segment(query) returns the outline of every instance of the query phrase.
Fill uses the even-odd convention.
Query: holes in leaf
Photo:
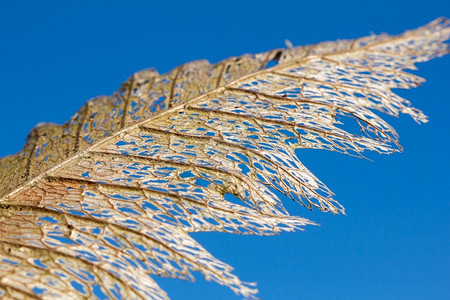
[[[103,237],[104,240],[111,245],[115,247],[121,249],[119,248],[123,248],[122,247],[118,242],[113,239],[109,237]]]
[[[85,286],[77,281],[71,281],[70,283],[73,288],[76,289],[76,290],[84,295],[86,295],[87,294],[85,290],[84,291]]]
[[[47,266],[42,263],[40,259],[36,259],[32,262],[37,266],[41,268],[46,269],[47,269]]]
[[[277,65],[278,63],[279,62],[275,60],[271,60],[266,64],[265,69],[271,68]]]
[[[253,205],[251,205],[244,200],[243,200],[239,198],[235,195],[231,193],[227,193],[224,195],[224,199],[227,201],[236,205],[248,207],[253,208]],[[220,218],[221,220],[227,222],[222,218]],[[235,230],[230,230],[233,231]],[[248,195],[247,196],[248,198]]]
[[[195,177],[195,176],[189,169],[188,171],[184,171],[184,172],[179,174],[180,177],[183,178],[188,178]]]
[[[36,294],[39,295],[43,295],[45,291],[46,291],[48,290],[44,288],[35,287],[31,289],[33,290],[32,291]]]
[[[280,51],[276,52],[272,59],[268,61],[265,67],[265,69],[273,67],[277,65],[281,57],[283,51]]]
[[[66,211],[74,215],[83,216],[87,216],[84,212],[76,210],[68,210]]]
[[[245,175],[246,177],[247,175],[250,171],[250,170],[247,166],[247,165],[242,163],[238,165],[241,171],[241,173]]]
[[[248,157],[238,152],[233,152],[233,154],[240,158],[243,161],[247,163],[249,163],[250,162]]]
[[[140,213],[135,210],[131,208],[125,207],[119,207],[118,210],[122,212],[131,213],[137,215],[141,215]]]
[[[104,292],[101,286],[99,285],[93,285],[93,292],[95,297],[100,300],[105,300],[110,298],[104,293]]]
[[[19,263],[5,258],[2,258],[2,262],[4,262],[15,266],[19,265]]]
[[[195,184],[199,186],[206,187],[208,187],[211,183],[211,182],[202,178],[198,178],[195,180]]]
[[[40,220],[41,220],[49,222],[53,224],[58,223],[58,221],[53,218],[49,216],[44,216],[46,217],[41,217],[37,219]]]
[[[298,144],[299,142],[299,140],[294,138],[290,138],[292,139],[286,139],[285,142],[288,146],[289,145]]]
[[[296,137],[296,135],[291,131],[285,129],[281,129],[277,131],[289,137]]]
[[[70,239],[66,237],[62,236],[52,235],[48,235],[49,238],[54,239],[64,244],[70,245],[74,245],[77,244],[77,243]]]

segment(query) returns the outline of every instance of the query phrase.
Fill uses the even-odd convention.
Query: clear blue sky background
[[[133,72],[154,66],[161,74],[185,62],[204,58],[213,63],[230,56],[264,51],[283,46],[286,38],[299,45],[385,32],[396,34],[424,24],[439,16],[450,16],[450,1],[264,1],[199,1],[192,3],[172,1],[3,1],[0,11],[0,85],[1,89],[0,156],[20,151],[27,133],[40,121],[63,123],[90,98],[102,94],[112,94]],[[291,212],[322,223],[320,227],[308,227],[305,232],[288,233],[273,237],[240,236],[217,233],[203,233],[194,235],[213,255],[235,267],[235,272],[243,281],[257,281],[261,299],[450,299],[450,250],[449,191],[450,101],[448,92],[450,61],[450,56],[419,65],[417,73],[427,79],[425,85],[416,89],[398,92],[430,115],[430,123],[419,126],[408,117],[386,118],[397,127],[405,153],[386,156],[368,154],[374,162],[323,151],[300,151],[302,161],[336,193],[336,197],[347,209],[347,216],[336,216],[309,210],[287,203]],[[196,284],[167,279],[157,280],[173,299],[239,299],[227,289],[198,277]]]

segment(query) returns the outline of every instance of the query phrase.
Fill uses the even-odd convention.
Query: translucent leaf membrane
[[[327,89],[334,92],[341,97],[344,103],[356,104],[369,108],[376,109],[380,111],[397,117],[399,112],[411,114],[415,119],[424,121],[427,119],[420,111],[409,108],[410,102],[386,90],[386,87],[391,88],[406,88],[415,87],[424,81],[422,78],[400,71],[395,72],[386,70],[372,71],[370,68],[340,63],[342,62],[330,60],[313,61],[306,71],[305,67],[290,68],[282,69],[277,71],[278,74],[289,75],[294,77],[299,81],[305,81],[311,85],[315,85],[323,90]]]
[[[381,130],[387,131],[391,129],[384,121],[372,137],[369,130],[373,131],[372,126],[368,126],[369,121],[377,116],[367,111],[365,118],[358,116],[356,112],[350,113],[348,109],[312,100],[297,100],[293,94],[287,94],[285,85],[272,96],[261,91],[269,81],[263,81],[259,90],[253,88],[249,94],[243,94],[247,92],[245,88],[230,89],[233,93],[228,92],[223,95],[219,95],[211,101],[205,101],[194,106],[203,110],[207,110],[207,114],[214,115],[219,118],[221,114],[228,118],[243,119],[245,123],[254,122],[260,124],[260,129],[253,128],[249,130],[257,134],[263,132],[269,132],[278,139],[285,139],[283,143],[293,148],[309,148],[324,149],[341,152],[347,154],[358,154],[368,149],[380,152],[391,152],[390,146],[391,140],[386,140],[387,145],[380,143],[377,139],[385,137],[384,133],[379,137],[377,133],[381,134]],[[361,130],[366,129],[367,138],[358,136],[361,132],[350,133],[337,127],[340,123],[338,118],[347,118],[351,121],[359,122]],[[253,85],[259,85],[260,81],[253,81]],[[237,97],[236,93],[243,93]]]
[[[185,164],[178,162],[172,163],[170,159],[162,160],[150,160],[140,156],[136,156],[130,157],[128,162],[123,159],[123,155],[115,155],[111,153],[93,153],[93,156],[78,162],[79,164],[70,168],[70,172],[59,173],[59,175],[67,178],[84,179],[111,185],[130,186],[147,190],[159,191],[163,194],[176,194],[183,197],[197,201],[202,202],[210,200],[217,201],[222,201],[228,186],[233,186],[237,192],[242,192],[241,196],[246,197],[243,189],[237,190],[239,186],[247,186],[244,178],[240,174],[236,172],[236,177],[228,173],[212,167],[208,167],[196,166],[192,164]],[[95,167],[90,172],[86,173],[85,165],[89,165],[94,162]],[[262,197],[261,204],[265,204]]]
[[[92,299],[108,297],[112,299],[141,299],[142,295],[127,287],[128,283],[123,281],[119,277],[91,259],[85,260],[55,251],[45,250],[35,246],[3,242],[0,246],[0,254],[1,260],[0,276],[3,278],[0,287],[3,291],[2,298],[23,299],[33,298],[45,295],[46,297],[58,299],[78,299],[85,297]],[[150,292],[147,297],[153,299],[168,299],[167,295],[150,278],[151,285],[146,287]]]
[[[0,254],[3,260],[9,257],[17,258],[15,268],[6,272],[2,279],[2,283],[9,282],[18,289],[27,292],[54,297],[56,292],[61,289],[61,284],[55,285],[54,278],[47,278],[44,282],[32,280],[38,278],[37,269],[32,274],[28,267],[23,265],[31,262],[27,254],[31,254],[41,259],[32,261],[38,268],[45,269],[54,277],[58,277],[60,281],[64,281],[76,275],[79,279],[73,284],[81,288],[76,292],[87,293],[92,290],[91,295],[101,298],[103,294],[115,299],[114,294],[134,298],[163,298],[164,294],[157,286],[153,280],[147,276],[146,272],[135,267],[137,263],[132,254],[123,251],[127,246],[120,237],[116,236],[118,228],[106,227],[99,222],[94,222],[59,213],[31,207],[9,205],[2,210],[1,222],[3,231],[2,239],[7,249]],[[24,284],[18,286],[16,281],[19,276]],[[125,273],[126,269],[133,270],[134,276],[129,271]],[[105,280],[100,276],[108,273]],[[52,270],[48,264],[56,266]],[[64,287],[73,291],[73,287]]]
[[[167,225],[179,226],[185,231],[221,231],[233,233],[269,235],[276,233],[281,230],[291,231],[309,223],[305,218],[280,216],[278,219],[271,215],[266,216],[251,209],[225,201],[216,201],[216,199],[206,199],[202,201],[195,201],[191,198],[185,198],[176,194],[131,187],[93,183],[83,180],[74,180],[55,178],[49,183],[31,189],[27,196],[15,199],[16,203],[20,203],[24,205],[35,205],[84,217],[119,220],[120,225],[134,229],[138,226],[150,226],[149,228]]]
[[[326,210],[336,210],[330,199],[320,195],[316,190],[321,186],[324,193],[329,192],[321,183],[316,181],[294,155],[292,149],[288,148],[280,131],[289,131],[279,125],[272,122],[259,120],[257,122],[253,119],[228,114],[221,118],[219,113],[214,114],[210,111],[192,110],[186,110],[183,114],[173,115],[168,118],[160,118],[154,128],[167,131],[160,131],[159,135],[170,137],[170,133],[176,134],[181,138],[190,142],[183,142],[193,148],[198,144],[197,148],[203,146],[206,140],[211,141],[216,150],[208,149],[211,156],[219,155],[225,159],[222,163],[234,164],[234,168],[240,170],[243,175],[251,178],[255,181],[271,185],[296,200],[318,198],[321,203],[316,205]],[[187,153],[181,149],[176,153],[181,157],[185,157]],[[284,132],[285,139],[296,134]],[[255,205],[264,211],[260,204],[256,201]],[[186,123],[194,126],[186,127]],[[192,152],[199,153],[195,148]],[[280,201],[277,206],[282,206]],[[276,134],[271,133],[276,130]]]
[[[257,290],[231,273],[232,268],[216,259],[189,236],[188,232],[217,231],[244,234],[268,235],[299,229],[314,222],[289,215],[278,195],[283,194],[309,208],[315,207],[335,213],[344,212],[343,207],[332,198],[332,192],[306,168],[295,154],[298,148],[323,149],[362,157],[365,150],[389,153],[402,150],[395,130],[371,110],[375,110],[396,116],[401,113],[410,114],[417,122],[426,122],[426,116],[390,89],[415,87],[423,82],[422,78],[401,71],[406,68],[415,69],[414,64],[449,53],[449,20],[441,18],[423,27],[396,37],[382,35],[272,51],[229,58],[215,65],[203,60],[185,64],[162,76],[152,69],[140,71],[128,79],[115,94],[96,98],[87,102],[65,125],[39,124],[30,134],[22,152],[0,159],[0,297],[16,299],[38,298],[167,299],[166,295],[152,279],[153,275],[193,280],[192,271],[199,271],[208,279],[228,287],[245,298],[253,298]],[[241,202],[235,203],[227,194],[233,194]]]
[[[79,259],[85,263],[89,263],[115,275],[119,279],[131,287],[142,298],[160,297],[160,293],[156,293],[154,280],[148,275],[152,274],[168,277],[186,279],[194,279],[188,270],[197,270],[203,273],[208,280],[213,280],[228,286],[236,292],[248,297],[255,291],[242,284],[234,275],[230,274],[231,267],[215,259],[182,230],[163,223],[153,223],[149,221],[141,225],[137,221],[129,219],[114,219],[103,210],[100,214],[90,213],[97,218],[81,216],[71,209],[69,215],[60,209],[58,211],[21,205],[10,205],[2,211],[1,225],[6,231],[1,233],[3,241],[10,243],[39,248],[44,252]],[[126,226],[122,223],[129,223],[133,226]],[[124,296],[119,289],[118,294]]]
[[[331,131],[323,133],[328,135],[327,138],[336,142],[340,139],[345,136],[350,143],[343,145],[340,152],[346,152],[346,150],[361,152],[366,149],[382,152],[392,152],[394,147],[398,144],[397,135],[394,129],[380,118],[361,105],[364,95],[355,91],[351,88],[341,88],[337,90],[332,86],[328,86],[323,82],[316,82],[294,78],[295,79],[276,74],[272,75],[270,73],[261,75],[249,82],[240,82],[229,88],[236,89],[240,92],[252,93],[254,98],[270,99],[274,102],[296,105],[296,104],[307,103],[314,105],[321,106],[322,111],[326,114],[331,114],[336,125],[337,121],[335,115],[345,116],[351,119],[349,121],[357,122],[363,132],[369,139],[360,138],[356,135],[361,133],[359,132],[348,133],[344,130]],[[305,127],[304,131],[314,131],[313,127]],[[295,120],[291,120],[298,124],[303,121],[301,119]],[[353,140],[361,146],[352,145]],[[297,112],[296,107],[293,107],[292,111]],[[307,114],[314,115],[314,111]],[[320,149],[320,143],[316,146]]]
[[[232,140],[211,135],[200,130],[201,136],[198,132],[174,131],[166,131],[162,130],[166,121],[160,120],[158,129],[147,127],[141,127],[141,132],[124,136],[121,140],[103,150],[132,157],[147,156],[164,163],[175,161],[183,172],[197,168],[196,174],[201,170],[217,173],[217,179],[210,180],[209,176],[203,176],[203,185],[207,185],[208,190],[214,189],[220,192],[229,191],[240,197],[244,202],[262,212],[277,215],[286,213],[281,202],[265,185],[269,185],[289,195],[297,195],[297,200],[301,201],[299,193],[305,197],[318,197],[327,203],[332,200],[323,196],[319,192],[328,196],[330,193],[327,188],[314,177],[299,161],[295,156],[289,156],[284,153],[278,153],[274,155],[263,155],[267,152],[256,151],[248,145],[242,146],[239,140]],[[167,121],[174,129],[178,121],[183,125],[185,113]],[[276,145],[268,143],[258,150],[276,149]],[[196,189],[203,188],[197,181]],[[269,161],[273,157],[276,161]],[[283,174],[282,178],[276,175]],[[191,180],[197,180],[195,176]],[[172,184],[171,180],[166,184]],[[302,181],[307,183],[301,185]],[[190,122],[194,123],[191,118]]]

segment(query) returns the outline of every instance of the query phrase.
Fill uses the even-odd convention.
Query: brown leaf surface
[[[8,298],[61,298],[100,297],[135,299],[166,299],[167,294],[156,285],[151,275],[192,279],[191,271],[200,271],[206,278],[227,286],[244,297],[252,299],[257,291],[253,286],[242,282],[232,272],[232,268],[216,259],[189,236],[188,232],[211,231],[265,235],[295,230],[313,222],[289,215],[277,195],[276,190],[310,208],[314,206],[324,211],[344,212],[343,207],[332,198],[332,193],[301,164],[294,151],[298,148],[324,149],[360,156],[365,149],[387,154],[401,150],[395,130],[371,110],[377,110],[391,115],[408,114],[419,122],[427,122],[426,116],[390,89],[415,87],[424,80],[401,70],[449,52],[448,44],[443,43],[450,38],[449,20],[440,18],[423,27],[394,37],[382,35],[272,51],[228,59],[213,65],[203,60],[185,64],[162,76],[152,69],[135,73],[113,96],[96,98],[88,102],[65,125],[39,124],[30,134],[23,151],[0,160],[0,294]],[[354,122],[362,131],[352,132],[342,125]],[[224,196],[230,192],[243,202],[237,205]],[[277,63],[274,67],[266,68],[269,62]]]

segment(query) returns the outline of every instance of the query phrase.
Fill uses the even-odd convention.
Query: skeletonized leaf
[[[414,64],[448,53],[450,48],[444,42],[450,38],[449,20],[441,18],[423,27],[397,36],[382,35],[272,51],[228,59],[213,65],[203,60],[185,64],[162,76],[152,69],[135,73],[113,96],[102,96],[89,101],[65,125],[39,124],[30,134],[23,150],[18,154],[0,159],[0,295],[11,298],[77,298],[84,297],[139,299],[165,299],[168,295],[152,280],[152,275],[193,280],[192,271],[200,271],[206,278],[227,286],[244,297],[253,298],[257,291],[252,284],[246,284],[233,275],[231,267],[216,259],[189,236],[188,232],[211,231],[265,235],[298,229],[314,222],[288,214],[276,192],[280,192],[307,207],[337,213],[345,211],[333,198],[327,187],[305,168],[295,154],[297,148],[325,149],[359,156],[366,150],[388,153],[401,150],[395,130],[377,115],[374,110],[396,116],[402,113],[409,114],[418,122],[427,122],[426,115],[392,92],[391,88],[408,88],[417,86],[424,80],[402,70],[414,68]],[[358,125],[360,132],[352,132],[342,126],[344,122]],[[241,200],[239,205],[224,196],[229,192]]]

